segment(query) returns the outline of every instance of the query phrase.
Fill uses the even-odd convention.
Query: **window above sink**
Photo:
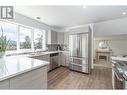
[[[21,53],[29,52],[33,52],[36,46],[37,51],[38,50],[42,50],[43,52],[46,48],[46,30],[39,29],[32,27],[31,27],[24,25],[8,21],[2,20],[0,20],[0,25],[3,29],[4,35],[6,35],[8,43],[7,46],[6,55],[10,54]],[[1,29],[0,31],[0,36],[1,34]]]

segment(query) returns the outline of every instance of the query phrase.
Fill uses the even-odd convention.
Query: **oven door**
[[[121,73],[120,73],[116,70],[114,68],[114,89],[125,89],[125,80],[122,76]]]

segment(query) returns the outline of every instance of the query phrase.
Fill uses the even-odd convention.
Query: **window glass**
[[[0,21],[0,38],[2,35],[2,31],[3,33],[4,38],[6,36],[7,45],[6,49],[7,51],[16,50],[17,48],[17,29],[15,24],[7,23],[9,22]]]
[[[37,30],[37,28],[34,32],[34,49],[45,49],[45,31],[43,30]]]
[[[31,29],[29,28],[24,27],[20,26],[19,29],[19,39],[20,45],[20,49],[31,49]]]

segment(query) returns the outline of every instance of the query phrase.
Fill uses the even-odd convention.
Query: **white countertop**
[[[24,56],[8,56],[10,57],[0,58],[0,81],[10,78],[23,73],[36,69],[40,67],[41,67],[45,66],[49,64],[49,62],[44,61],[31,58],[28,58]]]
[[[113,57],[112,55],[111,59],[114,60],[126,61],[127,61],[127,57]]]
[[[25,55],[28,57],[33,57],[40,56],[44,55],[57,53],[63,52],[70,53],[67,51],[48,51],[44,52],[32,53]]]
[[[9,56],[4,58],[0,58],[0,81],[10,78],[23,73],[33,70],[40,67],[45,66],[49,64],[49,62],[41,60],[38,60],[33,58],[29,58],[27,57],[32,57],[44,55],[49,54],[64,52],[68,53],[68,51],[47,51],[45,52],[39,52],[35,54],[33,53],[34,54],[30,53],[32,54],[26,54],[13,56]]]

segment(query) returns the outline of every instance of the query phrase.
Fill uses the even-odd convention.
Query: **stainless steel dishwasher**
[[[58,53],[53,53],[55,54],[50,54],[50,70],[52,70],[58,67]]]

